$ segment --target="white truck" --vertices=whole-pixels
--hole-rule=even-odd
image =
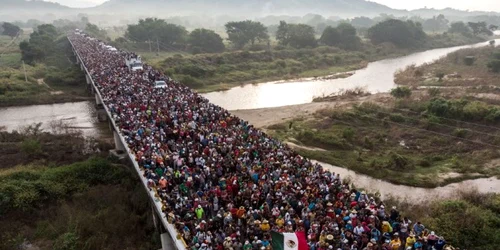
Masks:
[[[131,58],[126,59],[126,64],[130,70],[134,72],[139,70],[143,70],[143,64],[140,57],[138,56],[139,57]]]

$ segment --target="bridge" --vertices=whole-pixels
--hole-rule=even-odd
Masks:
[[[76,48],[69,36],[68,39],[71,45],[76,58],[77,63],[85,74],[86,79],[86,83],[91,91],[95,96],[95,101],[97,110],[98,120],[101,122],[109,122],[109,127],[113,132],[115,149],[111,152],[120,158],[128,159],[133,166],[145,189],[150,199],[155,227],[160,231],[161,242],[163,250],[170,250],[174,249],[179,250],[186,250],[187,246],[178,233],[174,226],[167,217],[163,211],[163,206],[164,206],[155,190],[151,190],[148,186],[148,180],[143,175],[143,171],[136,160],[136,157],[127,145],[126,140],[120,132],[119,128],[115,122],[108,106],[105,105],[103,101],[103,96],[85,63],[82,59],[80,53]]]

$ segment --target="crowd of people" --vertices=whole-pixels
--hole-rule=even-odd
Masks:
[[[413,222],[400,214],[396,207],[386,208],[384,203],[375,199],[363,191],[354,189],[338,175],[325,170],[319,165],[299,155],[286,145],[274,139],[220,107],[212,104],[205,98],[148,65],[144,65],[143,70],[133,71],[126,66],[125,59],[137,56],[125,51],[109,51],[98,41],[81,34],[70,34],[69,38],[89,71],[115,121],[148,181],[151,190],[156,190],[164,205],[164,213],[168,215],[190,250],[249,250],[272,249],[271,232],[305,232],[310,250],[346,249],[390,250],[411,249],[416,250],[445,249],[446,241],[417,221]],[[165,88],[155,88],[154,81],[158,79],[167,80]]]

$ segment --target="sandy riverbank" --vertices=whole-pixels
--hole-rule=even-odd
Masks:
[[[336,101],[322,102],[316,102],[304,104],[285,106],[279,107],[244,110],[233,110],[231,113],[249,122],[258,128],[262,128],[296,118],[301,117],[307,118],[307,117],[312,115],[319,110],[334,108],[346,108],[350,107],[354,104],[357,104],[365,102],[373,102],[381,104],[387,103],[391,97],[389,93],[380,93],[362,97],[344,98]]]

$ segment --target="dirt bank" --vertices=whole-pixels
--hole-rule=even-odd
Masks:
[[[339,100],[328,102],[319,102],[271,108],[267,108],[246,110],[237,110],[231,111],[231,113],[249,122],[257,127],[262,128],[296,118],[301,118],[299,117],[307,118],[319,110],[334,108],[348,108],[355,104],[359,104],[365,102],[373,102],[382,105],[386,105],[392,99],[389,93],[381,93],[357,98],[345,98],[347,99],[340,98]]]

